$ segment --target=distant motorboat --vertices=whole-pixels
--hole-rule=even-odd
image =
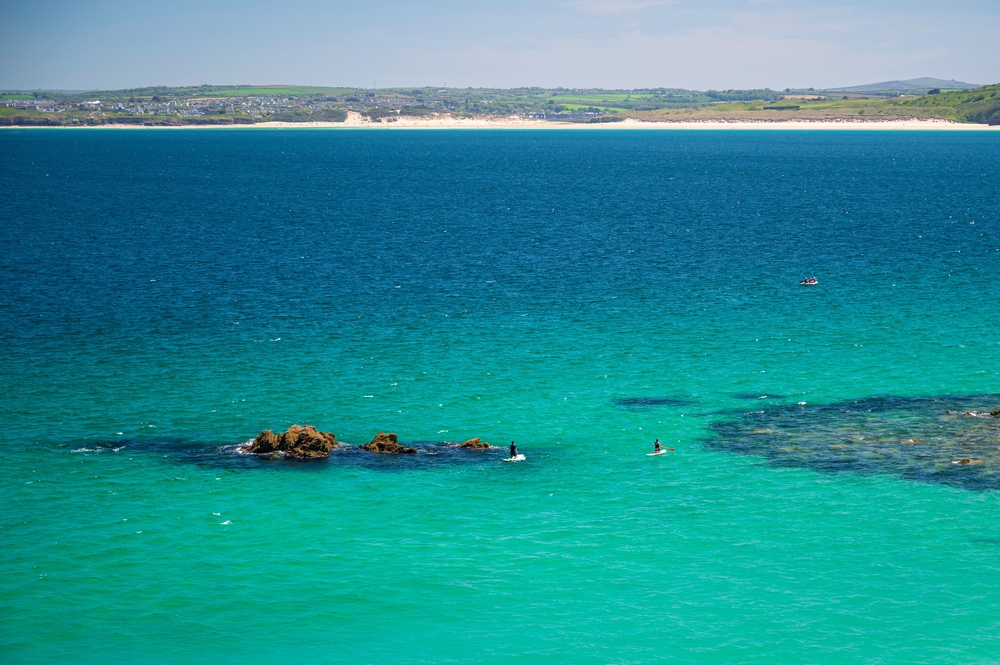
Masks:
[[[819,281],[815,278],[804,278],[803,280],[798,283],[801,285],[817,285]]]

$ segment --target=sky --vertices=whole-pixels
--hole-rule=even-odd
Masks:
[[[980,84],[1000,82],[1000,0],[802,0],[520,0],[484,2],[450,0],[354,2],[306,0],[255,1],[213,0],[130,1],[114,0],[0,0],[0,89],[102,90],[158,85],[235,84],[284,84],[365,87],[435,86],[464,87],[579,87],[624,88],[671,87],[694,89],[833,87],[928,76]]]

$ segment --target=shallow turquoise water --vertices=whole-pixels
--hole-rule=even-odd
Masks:
[[[997,493],[901,479],[888,468],[845,474],[783,467],[707,444],[716,423],[773,403],[818,405],[873,396],[967,396],[1000,392],[995,277],[1000,259],[1000,139],[990,134],[861,132],[545,132],[93,131],[7,131],[0,134],[0,342],[0,414],[3,424],[0,586],[1,650],[6,662],[593,662],[990,662],[1000,655]],[[316,463],[259,462],[234,454],[230,445],[295,422],[314,424],[350,443],[364,443],[381,429],[422,446],[480,436],[500,446],[514,438],[529,460],[510,466],[493,453],[389,459],[342,453]],[[646,458],[654,436],[677,450],[665,458]]]

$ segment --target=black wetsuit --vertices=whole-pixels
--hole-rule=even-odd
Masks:
[[[512,443],[510,447],[510,458],[513,458],[517,456],[517,450],[516,446]]]

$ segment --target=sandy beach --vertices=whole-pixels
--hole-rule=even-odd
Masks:
[[[620,122],[591,124],[560,122],[510,117],[460,119],[448,117],[425,119],[402,118],[390,123],[368,121],[359,114],[351,112],[345,123],[309,123],[309,126],[326,127],[402,128],[451,129],[459,128],[582,129],[644,129],[648,130],[669,129],[835,129],[980,130],[1000,129],[986,125],[953,122],[941,119],[915,119],[882,121],[874,120],[845,121],[841,120],[812,121],[808,120],[770,121],[723,120],[660,122],[649,122],[632,119],[627,119]],[[282,126],[297,126],[293,123],[280,123]]]
[[[291,129],[373,129],[386,130],[409,129],[534,129],[557,130],[821,130],[919,130],[1000,131],[1000,126],[955,122],[942,119],[852,120],[812,120],[792,119],[784,121],[702,120],[649,122],[632,119],[608,123],[585,123],[557,122],[513,116],[503,117],[455,118],[447,115],[427,117],[402,117],[391,122],[367,120],[360,113],[350,112],[345,122],[272,122],[253,124],[225,125],[154,125],[112,124],[71,127],[57,127],[63,129],[89,128],[122,129],[218,129],[241,130],[286,128]],[[26,128],[23,126],[14,126],[9,129]]]

